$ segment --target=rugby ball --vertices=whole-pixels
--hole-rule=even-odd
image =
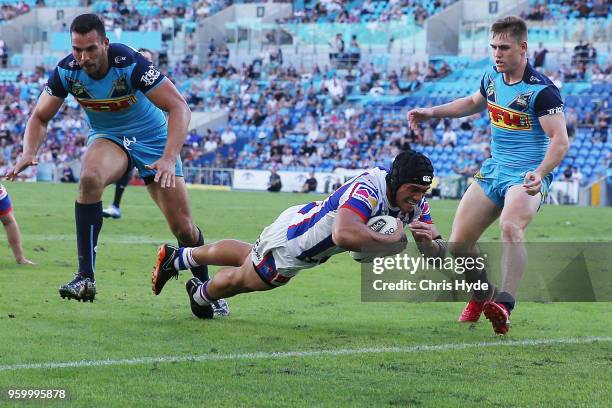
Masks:
[[[397,218],[387,215],[382,216],[377,216],[369,219],[366,225],[371,229],[376,232],[386,235],[392,234],[396,231],[397,227]],[[369,252],[360,252],[350,251],[350,256],[358,262],[363,263],[369,263],[373,262],[374,258],[380,256],[380,254],[373,253]]]

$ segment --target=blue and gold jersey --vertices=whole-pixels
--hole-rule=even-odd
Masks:
[[[480,92],[487,101],[487,107],[492,128],[491,150],[493,159],[501,164],[512,167],[535,167],[541,163],[546,153],[549,142],[549,138],[544,132],[539,122],[539,117],[563,112],[563,103],[558,89],[547,77],[533,69],[530,64],[527,64],[522,80],[517,83],[510,85],[505,82],[502,73],[497,72],[495,66],[486,71],[481,81]]]
[[[166,127],[167,123],[163,112],[144,95],[159,85],[164,78],[163,74],[149,61],[132,48],[122,44],[110,44],[108,52],[109,70],[102,79],[93,79],[83,70],[71,54],[60,61],[48,80],[45,91],[54,96],[65,99],[71,93],[84,110],[93,135],[101,133],[121,137],[139,137]]]

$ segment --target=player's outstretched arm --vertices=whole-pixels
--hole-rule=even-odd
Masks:
[[[23,153],[13,168],[8,171],[4,176],[9,180],[13,181],[24,170],[29,166],[37,164],[36,155],[39,148],[46,136],[48,122],[53,118],[60,108],[63,103],[64,99],[49,94],[43,91],[26,126],[23,145]]]
[[[396,231],[390,235],[384,235],[376,232],[368,228],[364,220],[355,212],[346,208],[339,208],[332,232],[332,239],[336,245],[348,250],[360,252],[374,252],[383,254],[388,253],[393,254],[401,252],[405,248],[406,242],[406,237],[402,222],[398,219],[398,225]]]
[[[540,165],[535,170],[526,173],[524,181],[524,186],[528,194],[534,195],[540,192],[542,179],[548,175],[552,171],[561,163],[569,148],[569,142],[564,114],[561,112],[550,115],[546,115],[539,118],[539,121],[545,133],[551,140],[544,158]]]
[[[145,167],[156,170],[155,182],[160,182],[161,187],[175,187],[175,164],[187,135],[187,131],[191,116],[191,112],[185,100],[170,80],[165,78],[159,86],[146,93],[147,98],[159,108],[168,113],[168,137],[162,157],[154,163]]]
[[[420,252],[428,258],[445,257],[447,245],[445,240],[443,240],[435,224],[431,223],[431,224],[419,221],[414,221],[408,225],[410,230]]]
[[[429,108],[416,108],[408,112],[407,116],[410,126],[413,130],[417,130],[419,125],[432,118],[441,118],[452,117],[452,118],[468,116],[482,111],[486,106],[486,100],[479,91],[469,96],[455,100],[449,103]]]

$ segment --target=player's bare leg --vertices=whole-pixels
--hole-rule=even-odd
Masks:
[[[517,185],[510,188],[506,195],[504,208],[500,217],[501,238],[503,243],[508,245],[504,245],[504,249],[502,257],[502,280],[501,291],[509,293],[514,296],[527,264],[527,252],[524,243],[524,235],[527,227],[537,212],[541,202],[541,193],[534,196],[527,194],[522,186]]]
[[[93,204],[100,201],[105,187],[115,182],[125,174],[128,164],[128,158],[124,150],[115,143],[109,140],[103,139],[96,139],[89,145],[83,159],[79,183],[79,194],[76,202],[83,204]]]
[[[149,193],[164,215],[173,234],[177,239],[179,247],[201,247],[204,243],[203,235],[192,219],[184,177],[175,177],[175,188],[163,188],[157,183],[152,183],[147,186]],[[161,247],[158,256],[158,262],[153,273],[153,290],[155,294],[159,294],[166,280],[159,277],[160,265],[164,262]],[[190,266],[193,276],[205,282],[209,279],[207,262]],[[229,308],[224,300],[220,299],[213,306],[214,315],[229,315]],[[192,313],[201,318],[211,318],[208,308],[202,310],[192,303]]]
[[[221,298],[227,298],[242,293],[271,290],[275,287],[265,282],[264,282],[255,270],[251,258],[247,255],[242,265],[237,267],[228,267],[220,269],[211,280],[205,282],[201,282],[196,278],[190,279],[186,284],[186,288],[191,299],[198,304],[203,306],[212,303]]]
[[[96,293],[95,279],[94,275],[97,241],[102,225],[102,205],[101,198],[105,187],[119,179],[126,171],[128,164],[127,154],[115,143],[105,139],[96,139],[88,147],[83,159],[77,200],[75,204],[75,215],[77,235],[77,246],[79,269],[72,281],[60,287],[59,292],[62,298],[93,301]]]
[[[252,244],[236,240],[226,239],[214,243],[194,248],[192,253],[195,261],[200,264],[204,264],[224,266],[234,266],[238,267],[242,265],[245,259],[249,254],[252,247]]]
[[[152,183],[147,186],[149,193],[162,212],[172,233],[182,245],[192,247],[197,246],[199,231],[192,219],[185,182],[183,177],[175,177],[175,188],[163,188],[157,183]]]
[[[485,307],[484,313],[492,323],[496,334],[506,334],[509,328],[509,315],[514,307],[516,291],[527,264],[527,252],[524,242],[525,230],[537,212],[541,201],[541,193],[533,196],[526,193],[524,187],[519,184],[510,188],[506,193],[504,207],[500,217],[500,226],[503,245],[501,265],[502,279],[501,287],[493,302],[489,302]]]
[[[449,251],[456,257],[479,257],[480,253],[476,243],[482,234],[501,214],[502,209],[493,203],[486,195],[481,186],[474,182],[470,186],[462,198],[456,212],[449,241]],[[491,283],[488,291],[474,291],[472,298],[458,318],[459,322],[473,323],[477,322],[483,310],[484,302],[492,298],[495,288]],[[484,270],[466,270],[465,279],[471,283],[481,280],[488,281]]]
[[[167,244],[163,244],[158,251],[158,261],[153,272],[153,291],[156,295],[160,293],[167,281],[171,278],[178,278],[179,271],[201,265],[231,266],[238,267],[242,265],[245,259],[249,255],[252,245],[241,241],[226,239],[210,244],[208,244],[193,248],[185,247],[177,248]]]
[[[9,211],[9,213],[1,217],[0,216],[0,220],[6,232],[8,242],[11,249],[14,255],[15,259],[18,264],[30,265],[34,263],[25,257],[21,240],[21,236],[20,232],[19,227],[13,213]]]

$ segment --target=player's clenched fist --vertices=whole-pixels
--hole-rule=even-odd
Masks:
[[[432,118],[433,116],[433,108],[415,108],[407,113],[407,119],[409,122],[410,127],[414,130],[418,130],[418,125]]]

